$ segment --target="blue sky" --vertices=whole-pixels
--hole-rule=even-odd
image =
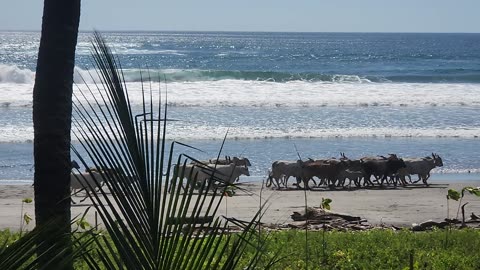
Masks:
[[[81,30],[179,30],[210,31],[289,31],[340,32],[480,32],[480,0],[328,0],[254,0],[231,1],[225,0],[172,0],[168,1],[156,0],[82,0]],[[0,30],[40,30],[43,4],[42,0],[11,0],[3,2],[0,11]]]

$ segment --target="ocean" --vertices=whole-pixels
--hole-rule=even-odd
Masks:
[[[199,148],[205,152],[176,148],[176,153],[189,153],[201,159],[216,157],[224,136],[228,133],[225,147],[221,155],[248,157],[252,163],[250,180],[262,180],[274,160],[294,160],[299,157],[306,158],[339,157],[341,151],[351,158],[394,153],[401,157],[422,157],[437,153],[443,158],[444,167],[434,169],[433,179],[478,179],[480,175],[480,118],[480,34],[364,33],[264,33],[242,32],[104,32],[103,35],[121,62],[133,106],[138,108],[141,103],[141,80],[149,73],[166,80],[168,91],[169,117],[180,121],[169,122],[168,139],[183,142]],[[0,32],[0,183],[31,182],[33,178],[33,161],[32,92],[40,32]],[[92,33],[80,33],[77,49],[75,77],[76,85],[91,84],[95,81],[91,53]]]

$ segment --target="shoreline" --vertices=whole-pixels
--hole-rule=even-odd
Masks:
[[[480,187],[480,180],[464,181],[452,181],[432,181],[429,187],[417,184],[398,188],[382,188],[323,190],[319,189],[308,191],[293,189],[283,190],[261,189],[261,182],[244,182],[240,185],[248,192],[237,191],[236,195],[223,201],[217,215],[224,215],[242,220],[250,220],[258,210],[261,203],[267,201],[266,212],[261,221],[268,224],[283,224],[292,222],[290,215],[294,212],[301,212],[305,207],[305,194],[307,194],[307,206],[318,207],[321,203],[323,197],[332,199],[331,208],[332,212],[345,213],[367,219],[368,223],[374,225],[393,225],[403,227],[409,227],[414,223],[420,223],[428,220],[443,221],[447,216],[447,205],[449,205],[450,218],[455,217],[457,213],[458,202],[454,201],[447,202],[446,197],[448,189],[452,188],[459,191],[466,186]],[[22,212],[22,198],[33,198],[33,187],[28,184],[20,185],[0,185],[0,229],[19,230]],[[480,198],[467,194],[462,202],[469,202],[466,208],[466,219],[473,212],[480,216]],[[72,217],[81,216],[90,205],[86,202],[72,206]],[[23,204],[23,212],[34,218],[34,202],[27,204]],[[95,212],[92,208],[87,215],[87,221],[94,226],[95,222]],[[32,230],[35,223],[33,219],[26,228]],[[72,197],[78,202],[82,197]]]
[[[472,182],[480,181],[480,172],[474,172],[472,173],[432,173],[431,177],[428,180],[428,184],[443,183]],[[33,185],[33,179],[0,179],[0,186],[9,185]],[[244,176],[240,176],[240,183],[261,183],[267,176],[252,175],[248,177]],[[290,178],[289,184],[295,182]]]

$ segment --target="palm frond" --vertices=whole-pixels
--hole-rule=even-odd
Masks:
[[[71,256],[64,256],[71,251],[66,249],[63,245],[57,244],[52,245],[49,243],[40,241],[45,238],[45,234],[51,233],[50,227],[53,222],[47,223],[42,227],[37,227],[23,235],[18,239],[14,241],[8,246],[7,242],[0,244],[0,269],[4,270],[33,269],[51,269],[55,266],[63,265],[67,266],[72,264],[72,260],[77,260],[86,254],[86,251],[94,241],[96,237],[92,229],[80,232],[76,230],[72,231],[72,243],[75,247]],[[42,256],[51,250],[55,250],[56,254],[53,258],[49,257],[50,261],[48,262],[43,261]],[[42,255],[37,253],[39,248],[45,252]],[[42,263],[38,262],[42,259]],[[74,221],[70,224],[73,225]]]
[[[140,106],[131,104],[120,64],[99,33],[95,33],[93,43],[93,57],[100,81],[92,85],[79,86],[74,98],[73,135],[79,142],[79,147],[72,146],[73,152],[86,168],[95,167],[101,176],[97,177],[89,170],[95,183],[84,182],[85,188],[91,190],[100,187],[97,192],[89,192],[88,195],[100,217],[109,236],[95,238],[103,267],[110,269],[215,269],[232,269],[236,267],[245,249],[257,236],[253,221],[246,225],[242,233],[233,235],[227,233],[228,220],[216,216],[227,186],[215,177],[216,169],[211,170],[211,178],[195,189],[195,175],[191,175],[184,184],[184,173],[177,174],[181,165],[185,173],[185,165],[195,158],[182,154],[174,159],[174,151],[179,147],[197,148],[175,141],[168,143],[166,138],[168,126],[166,90],[160,91],[161,80],[158,75],[159,90],[153,90],[151,73],[147,72],[141,88],[142,102]],[[90,255],[85,257],[94,270],[96,266],[94,256]]]

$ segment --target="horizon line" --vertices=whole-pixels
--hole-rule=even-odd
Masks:
[[[313,33],[324,33],[365,34],[480,34],[480,32],[428,32],[400,31],[394,31],[390,32],[382,31],[274,31],[252,30],[117,30],[111,30],[113,29],[103,30],[93,29],[91,30],[79,29],[79,33],[91,33],[96,31],[103,32],[107,32],[130,33],[134,32],[145,33],[156,33],[165,32],[176,33],[180,32],[189,33]],[[0,32],[41,32],[41,30],[15,29],[0,29]]]

